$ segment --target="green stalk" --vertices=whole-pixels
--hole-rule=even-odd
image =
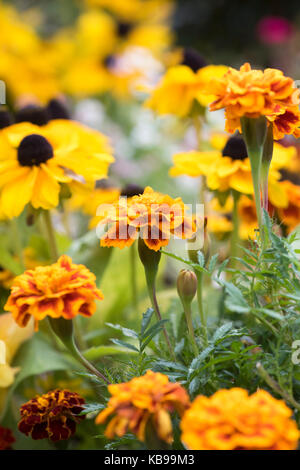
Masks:
[[[198,271],[194,271],[197,277],[198,284],[197,289],[197,294],[198,308],[200,316],[202,331],[205,347],[209,346],[208,345],[208,336],[207,331],[206,316],[204,311],[203,302],[203,273]]]
[[[268,180],[270,165],[272,160],[273,152],[273,125],[270,123],[269,125],[263,151],[262,159],[261,174],[261,182],[262,202],[262,206],[265,211],[268,212]]]
[[[263,150],[267,132],[267,122],[265,117],[263,116],[257,118],[251,118],[245,117],[241,118],[241,122],[242,132],[244,137],[251,166],[252,177],[254,192],[254,196],[256,208],[257,216],[261,239],[263,239],[263,229],[261,203],[261,170]]]
[[[187,303],[185,303],[184,307],[184,311],[187,325],[190,339],[191,341],[195,356],[196,357],[198,356],[199,352],[195,337],[194,328],[193,329],[192,318],[191,305]]]
[[[51,216],[49,211],[45,210],[42,212],[46,229],[47,236],[49,244],[49,246],[51,257],[53,262],[56,262],[59,256],[56,242],[55,233],[52,222]]]
[[[53,318],[49,317],[49,323],[51,328],[54,332],[60,339],[68,350],[76,360],[84,366],[88,371],[102,380],[107,384],[110,384],[109,380],[88,361],[81,353],[75,343],[74,337],[74,333],[73,324],[72,320],[66,320],[63,318]]]

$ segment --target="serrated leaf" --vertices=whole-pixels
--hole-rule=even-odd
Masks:
[[[131,329],[129,329],[118,324],[115,324],[109,323],[107,321],[106,325],[116,330],[118,330],[122,332],[124,336],[129,337],[136,339],[139,337],[138,333]]]
[[[231,330],[233,325],[232,322],[228,322],[217,329],[213,336],[212,341],[214,343],[215,343],[221,339]]]
[[[213,272],[215,268],[219,255],[217,252],[215,255],[214,254],[210,260],[208,267],[208,271]]]
[[[105,405],[97,403],[88,403],[84,404],[84,410],[78,415],[86,415],[90,413],[103,410],[105,407]]]
[[[141,325],[141,337],[143,340],[143,337],[144,333],[151,321],[154,311],[154,309],[149,307],[145,313],[143,313]]]
[[[197,257],[199,265],[199,266],[203,268],[205,264],[205,259],[204,255],[200,249],[197,253]]]

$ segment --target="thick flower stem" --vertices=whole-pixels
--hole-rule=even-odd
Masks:
[[[49,211],[45,210],[44,212],[43,210],[43,216],[45,224],[48,239],[50,252],[51,256],[53,262],[56,262],[59,256],[57,247],[56,243],[55,234],[52,222],[51,216]]]
[[[200,316],[202,332],[205,347],[209,346],[208,345],[208,337],[207,332],[206,317],[204,312],[203,301],[203,273],[198,271],[194,271],[197,277],[198,284],[197,289],[197,294],[198,308]]]
[[[237,257],[238,253],[239,235],[239,224],[238,207],[238,203],[240,195],[241,194],[234,190],[232,191],[233,201],[233,230],[231,236],[231,255],[233,259],[232,265],[235,266],[236,262],[234,258]]]
[[[137,278],[136,273],[137,269],[136,260],[136,251],[135,242],[130,248],[130,275],[131,281],[132,299],[132,303],[133,309],[136,314],[138,314],[138,296],[137,291],[138,293],[137,286]]]
[[[140,259],[144,267],[148,293],[152,306],[156,314],[158,321],[161,321],[162,319],[156,296],[156,290],[155,286],[157,273],[161,255],[160,251],[155,251],[148,248],[145,244],[142,238],[139,238],[138,245],[138,250]],[[174,361],[177,359],[174,352],[167,332],[165,326],[162,326],[163,332],[171,356]]]
[[[194,329],[193,327],[192,320],[191,305],[189,304],[185,304],[184,307],[184,311],[187,325],[190,339],[192,344],[193,350],[196,358],[198,356],[199,352],[195,337]]]
[[[268,183],[269,171],[272,159],[273,153],[273,125],[270,123],[268,127],[267,134],[263,150],[262,160],[261,173],[261,184],[262,202],[262,206],[265,211],[268,212]]]
[[[75,359],[79,362],[92,374],[103,380],[106,384],[110,383],[108,379],[89,362],[81,353],[75,343],[74,336],[74,331],[73,324],[72,320],[66,320],[63,318],[53,318],[49,317],[49,323],[51,328],[54,332],[59,338]]]
[[[246,145],[247,151],[251,166],[254,194],[257,216],[261,239],[263,240],[264,235],[263,228],[261,204],[261,169],[264,146],[267,133],[267,122],[265,117],[263,116],[257,118],[242,117],[241,122],[242,130]]]

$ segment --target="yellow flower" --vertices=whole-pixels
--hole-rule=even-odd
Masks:
[[[102,135],[93,130],[88,129],[74,122],[66,120],[55,120],[42,127],[27,123],[20,123],[3,129],[0,133],[0,187],[1,197],[0,201],[1,209],[5,216],[11,218],[19,215],[27,204],[31,203],[34,208],[50,209],[57,206],[59,201],[60,183],[67,183],[78,179],[83,183],[106,177],[109,165],[113,160],[111,154],[107,152]]]
[[[286,195],[288,201],[285,207],[283,206],[277,208],[279,217],[282,222],[287,228],[289,233],[293,231],[300,223],[300,186],[292,183],[291,181],[285,180],[280,182],[280,186]]]
[[[192,214],[188,215],[187,210],[181,198],[172,199],[170,196],[155,192],[151,187],[146,187],[143,194],[133,197],[128,200],[122,198],[109,209],[106,215],[102,217],[100,223],[104,225],[109,224],[110,226],[105,234],[101,237],[101,246],[109,247],[114,246],[121,248],[132,245],[137,238],[139,232],[148,248],[157,251],[163,246],[168,245],[171,235],[177,235],[183,238],[190,238],[196,229]]]
[[[100,290],[96,287],[94,274],[89,271],[84,265],[79,265],[73,264],[70,256],[62,255],[57,262],[49,266],[44,266],[38,267],[33,270],[27,270],[23,274],[16,277],[12,286],[10,295],[5,306],[5,310],[11,311],[16,322],[20,327],[25,327],[32,315],[35,321],[35,329],[38,330],[38,322],[42,320],[47,316],[54,318],[60,318],[71,319],[78,315],[89,317],[95,312],[96,308],[95,299],[102,300],[103,296]]]
[[[211,139],[211,143],[217,150],[182,152],[173,156],[174,165],[170,170],[170,176],[175,176],[186,175],[194,177],[198,177],[202,175],[206,176],[209,189],[223,192],[232,189],[244,194],[253,194],[253,187],[250,161],[247,155],[247,149],[241,136],[232,136],[224,143],[224,135],[213,135]],[[285,194],[280,188],[278,183],[280,176],[278,169],[288,166],[290,160],[294,155],[296,151],[294,147],[285,147],[279,143],[275,143],[269,176],[269,197],[271,202],[279,204],[286,205],[287,201]],[[220,146],[224,145],[222,152]]]
[[[218,239],[222,239],[224,235],[228,234],[229,233],[233,230],[233,224],[231,220],[227,217],[223,215],[210,214],[208,217],[208,221],[207,226],[209,232],[214,234]]]
[[[296,88],[292,79],[284,76],[280,70],[268,68],[263,71],[251,69],[250,65],[246,63],[238,70],[231,68],[220,78],[211,80],[208,88],[217,98],[210,106],[211,111],[225,108],[226,112],[226,130],[231,133],[238,129],[241,132],[241,126],[240,119],[244,116],[252,118],[256,118],[262,115],[266,117],[269,122],[273,122],[274,135],[275,139],[280,139],[286,134],[292,134],[299,138],[300,134],[300,114],[298,106],[300,102],[299,97],[299,90]]]
[[[106,428],[105,434],[107,438],[112,439],[115,435],[119,437],[123,436],[128,431],[134,433],[140,441],[145,441],[145,432],[147,424],[151,422],[154,429],[160,439],[168,443],[173,441],[170,413],[177,411],[181,416],[189,404],[189,398],[184,388],[178,383],[171,383],[166,375],[148,370],[144,376],[134,378],[130,381],[125,383],[109,385],[108,390],[112,396],[109,401],[106,409],[101,412],[96,419],[96,424],[102,424],[111,416],[111,420]]]
[[[239,388],[233,388],[228,390],[222,389],[210,397],[198,396],[184,415],[181,422],[182,438],[183,443],[191,450],[292,450],[297,448],[298,441],[300,434],[296,424],[292,418],[292,412],[282,400],[277,400],[264,390],[259,390],[250,396],[246,390]]]
[[[0,314],[0,389],[7,388],[13,383],[15,374],[19,371],[19,369],[10,365],[15,355],[21,344],[33,335],[33,321],[27,324],[26,328],[20,328],[15,322],[11,313]]]
[[[160,114],[173,114],[180,117],[185,117],[191,112],[195,99],[201,106],[206,106],[211,98],[205,91],[213,77],[223,75],[228,68],[224,66],[216,66],[212,65],[200,68],[196,73],[189,67],[185,65],[178,65],[168,69],[166,73],[145,103],[145,105]]]

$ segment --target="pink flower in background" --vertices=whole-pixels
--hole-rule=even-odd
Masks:
[[[261,19],[258,23],[257,27],[257,31],[260,41],[269,44],[277,44],[285,42],[289,39],[293,32],[293,26],[290,21],[283,17],[277,16],[266,16]]]

